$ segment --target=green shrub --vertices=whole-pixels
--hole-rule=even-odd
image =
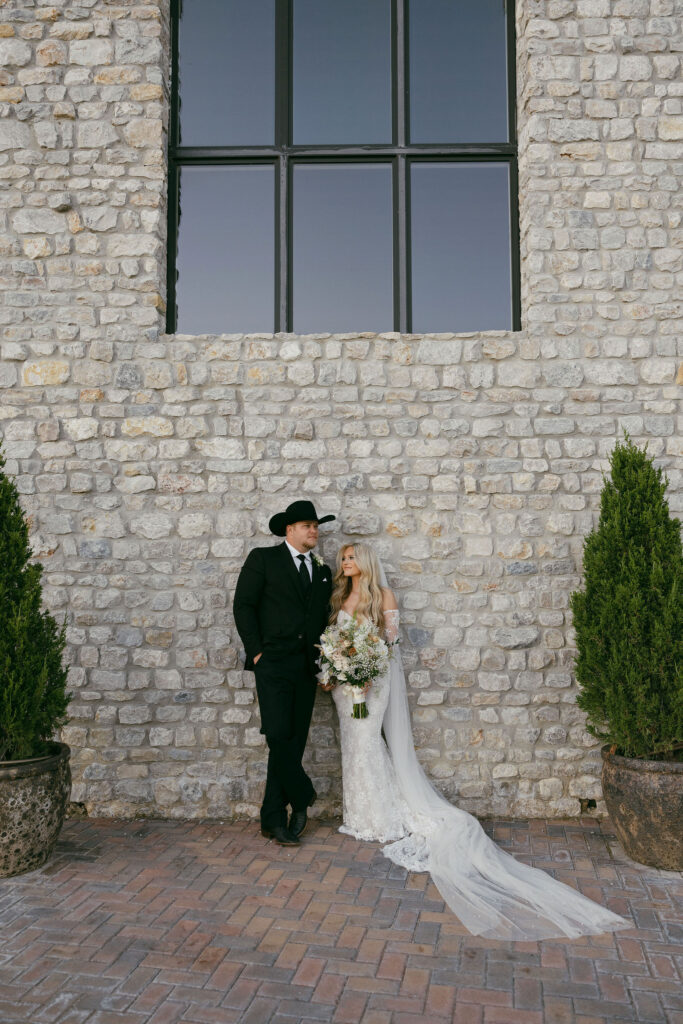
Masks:
[[[60,630],[50,613],[41,609],[41,566],[30,561],[28,526],[19,503],[16,487],[3,471],[5,462],[0,449],[0,760],[17,760],[44,754],[54,731],[66,721],[66,711],[70,698],[66,692],[67,671],[61,663],[65,643],[65,625]]]
[[[668,481],[650,458],[626,437],[624,444],[617,443],[610,460],[611,479],[604,479],[599,525],[586,539],[584,549],[585,590],[573,594],[571,600],[578,650],[575,673],[581,688],[577,703],[587,714],[589,732],[627,757],[675,759],[683,734],[683,556],[679,521],[671,516],[664,496]]]

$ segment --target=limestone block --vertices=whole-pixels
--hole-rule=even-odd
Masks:
[[[92,120],[94,121],[80,123],[77,130],[77,140],[79,147],[89,149],[107,146],[119,140],[118,132],[113,126],[105,121]]]
[[[540,634],[538,629],[534,627],[510,627],[508,628],[497,628],[492,630],[491,637],[493,643],[499,647],[510,650],[530,647],[534,645],[538,639]]]
[[[539,417],[534,420],[534,428],[536,432],[541,435],[555,435],[553,434],[567,435],[572,433],[574,428],[574,421],[565,417],[557,417],[548,418],[544,417]]]
[[[161,746],[168,746],[172,744],[174,737],[174,730],[170,728],[162,726],[152,726],[149,731],[149,740],[150,746],[156,747]],[[158,793],[155,786],[155,794],[158,800]]]
[[[505,724],[528,724],[529,720],[529,712],[527,708],[523,707],[505,707],[501,709],[500,716],[501,721]]]
[[[569,792],[571,796],[587,799],[602,799],[602,789],[600,779],[589,775],[580,775],[575,778],[571,779],[569,785]]]
[[[0,364],[0,388],[11,388],[17,383],[17,368],[14,366]]]
[[[282,454],[283,458],[296,460],[303,459],[316,459],[323,458],[325,454],[325,444],[321,441],[296,441],[287,441],[282,447]]]
[[[597,140],[599,136],[599,127],[597,123],[591,120],[581,119],[573,120],[554,118],[549,121],[548,128],[548,138],[554,142],[568,142],[588,140]]]
[[[81,217],[86,228],[93,231],[106,231],[116,226],[118,215],[117,211],[111,208],[102,206],[103,207],[86,207],[81,212]]]
[[[152,717],[151,709],[146,705],[123,705],[119,710],[118,715],[119,721],[123,724],[140,724],[151,721]]]
[[[653,63],[657,77],[664,79],[674,79],[679,69],[679,58],[674,55],[658,56],[653,56]]]
[[[28,361],[22,365],[22,383],[26,386],[45,386],[61,384],[67,381],[70,375],[70,368],[67,362],[60,360],[47,360],[43,361]]]
[[[36,48],[36,59],[38,64],[44,66],[52,66],[65,64],[67,57],[67,50],[64,44],[53,39],[41,41]]]
[[[248,513],[232,512],[220,512],[216,518],[216,533],[222,537],[237,537],[241,538],[253,536],[255,532],[255,529],[252,517]]]
[[[478,671],[477,675],[478,681],[481,688],[486,691],[497,692],[509,690],[513,686],[510,678],[507,674]]]
[[[158,250],[160,243],[158,238],[151,234],[137,233],[139,234],[115,234],[108,237],[107,244],[107,253],[113,257],[132,257],[153,256]]]
[[[421,364],[450,366],[460,361],[462,349],[462,343],[454,339],[439,339],[425,338],[418,343],[416,361]]]
[[[159,65],[161,56],[161,45],[157,39],[138,40],[134,39],[122,39],[115,42],[115,57],[118,64],[127,65],[131,64],[148,65]]]
[[[85,493],[90,492],[93,488],[93,478],[91,474],[77,472],[71,474],[69,485],[72,493]]]
[[[0,38],[0,66],[4,68],[17,67],[24,67],[32,61],[33,53],[30,44],[22,40],[11,38]]]
[[[99,424],[97,419],[93,417],[83,417],[75,419],[65,420],[63,424],[66,435],[76,441],[83,441],[97,436],[99,429]]]
[[[342,523],[343,531],[349,535],[370,536],[380,533],[381,525],[380,517],[372,513],[353,513],[342,516]]]
[[[195,441],[195,446],[197,450],[209,458],[224,460],[239,460],[244,459],[246,454],[244,444],[237,440],[225,438],[218,438],[206,439],[200,438]]]
[[[683,157],[683,144],[671,142],[663,142],[659,143],[648,143],[645,147],[645,155],[646,159],[661,160],[677,160]]]
[[[12,225],[17,234],[33,233],[38,234],[55,234],[65,229],[65,222],[63,217],[49,209],[41,208],[25,208],[15,213],[12,219]]]
[[[583,382],[584,376],[584,372],[582,366],[577,363],[564,363],[552,361],[545,364],[542,368],[542,374],[545,380],[548,385],[569,388],[577,387]]]
[[[173,432],[173,426],[172,421],[164,417],[156,416],[144,416],[142,417],[129,417],[123,420],[121,427],[121,433],[130,437],[135,437],[145,434],[150,434],[154,436],[161,437],[170,436]]]
[[[585,381],[590,384],[606,385],[636,384],[638,379],[638,371],[636,366],[623,360],[586,360],[584,364]]]
[[[643,81],[651,78],[653,70],[651,61],[648,57],[636,55],[627,55],[619,58],[619,69],[618,76],[621,81]]]
[[[557,799],[561,797],[563,793],[563,784],[561,780],[557,778],[542,779],[538,783],[538,792],[541,799],[546,800]]]
[[[69,42],[69,59],[71,64],[92,67],[104,65],[109,65],[113,63],[114,47],[111,41],[104,39],[76,39]]]
[[[212,520],[208,515],[201,513],[192,513],[181,516],[178,522],[178,534],[182,537],[195,537],[210,533],[212,529]]]
[[[501,386],[508,387],[516,387],[529,388],[537,386],[540,383],[542,372],[539,366],[533,363],[529,363],[505,362],[500,364],[497,371],[498,382]]]
[[[126,528],[120,515],[114,512],[106,513],[101,512],[94,515],[81,517],[81,530],[84,532],[91,532],[97,536],[112,538],[118,538],[123,537],[126,533]]]
[[[246,709],[236,708],[229,708],[221,715],[222,721],[226,724],[234,724],[232,723],[246,724],[251,720],[252,712]]]
[[[133,118],[123,129],[123,134],[126,141],[129,145],[137,148],[149,146],[159,147],[162,143],[162,123],[160,119],[152,118]]]
[[[52,253],[52,244],[50,240],[44,237],[26,238],[22,238],[22,244],[25,255],[30,259],[37,259],[48,256]]]
[[[150,362],[142,364],[143,380],[145,387],[154,389],[163,388],[169,388],[173,383],[173,376],[171,368],[164,362],[158,361]]]
[[[578,73],[578,61],[575,57],[555,56],[544,56],[532,56],[528,63],[529,72],[532,77],[542,80],[562,79],[575,80]]]
[[[410,458],[423,458],[444,456],[448,454],[450,445],[447,439],[436,439],[432,440],[422,438],[408,441],[405,446],[406,455]]]
[[[641,379],[646,383],[651,384],[674,384],[676,376],[676,362],[673,360],[660,359],[658,360],[643,360],[639,365]]]
[[[602,54],[594,56],[594,74],[597,81],[612,81],[616,76],[619,65],[619,61],[617,57],[611,54]]]

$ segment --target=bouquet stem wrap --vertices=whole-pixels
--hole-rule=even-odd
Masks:
[[[354,687],[352,717],[358,719],[367,718],[369,714],[365,698],[365,692],[358,687]]]

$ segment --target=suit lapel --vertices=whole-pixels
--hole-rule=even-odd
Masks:
[[[312,577],[312,586],[310,590],[310,599],[312,602],[314,598],[319,604],[322,593],[322,567],[317,564],[315,557],[312,557],[313,576]]]

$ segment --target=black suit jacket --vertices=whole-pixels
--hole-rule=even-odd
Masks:
[[[233,608],[235,623],[246,652],[245,668],[253,670],[253,658],[261,652],[285,656],[289,653],[305,650],[310,668],[314,671],[319,652],[316,645],[328,622],[329,604],[332,586],[332,570],[326,565],[318,566],[313,558],[312,584],[306,593],[287,545],[283,543],[272,547],[252,549],[241,570],[234,595]]]

